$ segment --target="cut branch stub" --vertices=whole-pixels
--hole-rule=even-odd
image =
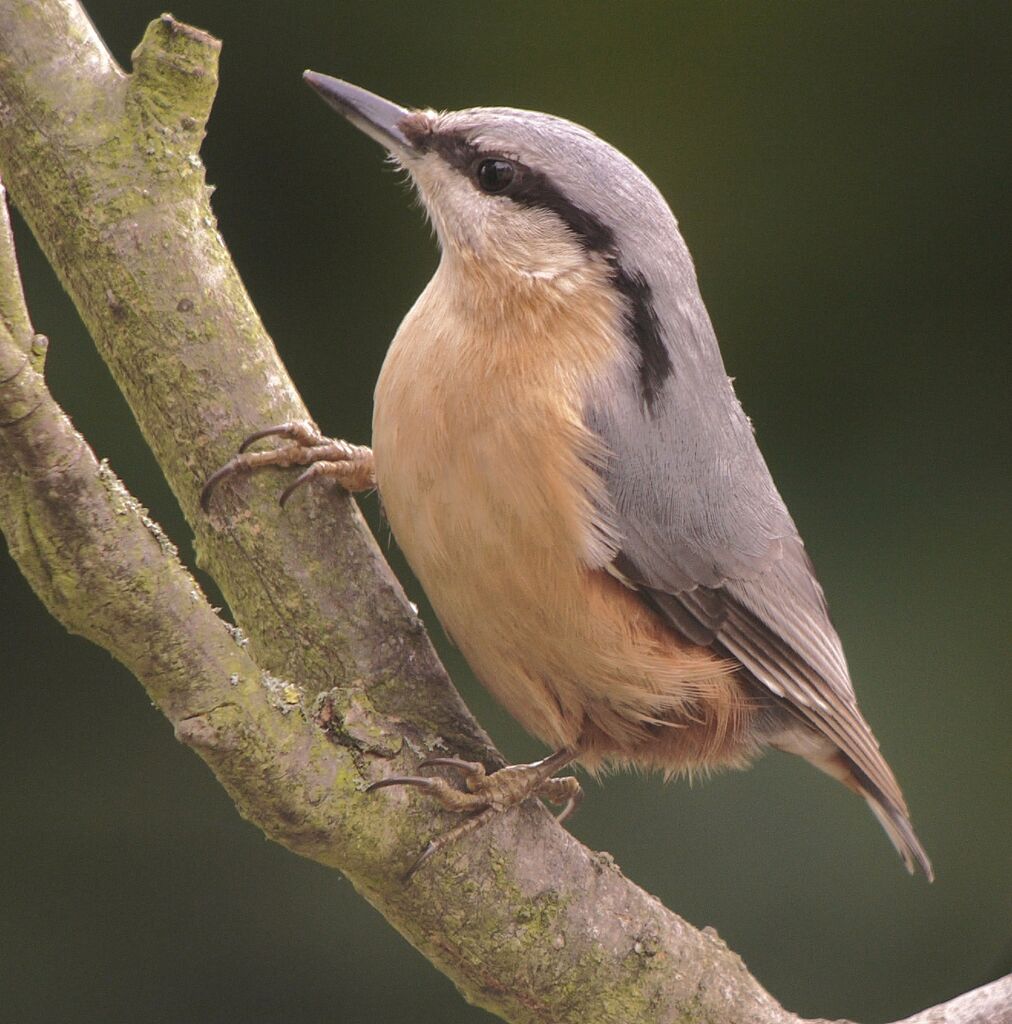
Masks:
[[[128,95],[145,117],[153,118],[161,130],[169,134],[183,155],[198,152],[217,89],[217,74],[221,43],[204,31],[178,22],[168,13],[149,24],[142,40],[131,54],[133,71],[128,89]]]

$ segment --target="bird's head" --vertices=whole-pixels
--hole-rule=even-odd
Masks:
[[[475,108],[445,113],[428,110],[409,110],[346,82],[313,72],[304,73],[307,83],[352,123],[381,144],[411,176],[437,232],[445,256],[529,279],[558,279],[591,265],[624,266],[629,272],[645,274],[657,259],[675,255],[679,264],[688,260],[670,209],[648,178],[626,157],[585,128],[547,114],[508,108]]]

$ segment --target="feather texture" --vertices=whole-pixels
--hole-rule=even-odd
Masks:
[[[795,525],[777,491],[722,365],[717,373],[699,374],[700,359],[680,359],[686,347],[672,346],[674,370],[651,409],[637,399],[630,385],[598,390],[588,404],[585,417],[610,454],[600,470],[606,485],[613,530],[624,539],[614,565],[617,572],[684,637],[734,658],[760,688],[775,696],[796,722],[792,729],[811,729],[830,744],[800,743],[785,727],[766,738],[773,745],[802,753],[817,766],[849,783],[867,799],[909,867],[915,862],[930,876],[930,862],[914,834],[900,788],[858,706],[840,640],[830,620],[824,596]],[[698,310],[693,323],[695,353],[710,324]],[[708,361],[720,363],[719,351],[710,331]]]

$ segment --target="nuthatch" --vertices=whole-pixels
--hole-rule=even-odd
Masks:
[[[280,449],[239,455],[211,481],[264,464],[311,466],[301,478],[330,474],[353,491],[377,486],[394,535],[448,633],[483,683],[529,731],[557,751],[543,761],[486,774],[482,766],[448,757],[428,760],[464,773],[464,790],[437,776],[394,777],[375,785],[419,785],[451,809],[472,812],[452,838],[533,794],[571,807],[580,792],[575,779],[553,777],[567,763],[638,765],[674,774],[745,765],[766,746],[799,754],[864,797],[906,863],[932,877],[930,862],[914,832],[901,791],[857,705],[845,658],[803,543],[766,466],[724,367],[686,245],[663,197],[637,166],[589,131],[555,116],[507,108],[478,108],[449,113],[408,110],[338,79],[306,71],[305,80],[330,105],[383,146],[412,179],[436,230],[442,253],[439,268],[397,331],[374,392],[373,450],[327,440],[307,424],[290,424],[255,435],[279,434],[294,442]]]

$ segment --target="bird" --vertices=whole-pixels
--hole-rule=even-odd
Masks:
[[[688,249],[666,199],[637,165],[594,133],[558,116],[506,107],[479,107],[451,112],[406,108],[332,76],[307,70],[304,80],[325,102],[384,148],[413,184],[437,236],[441,262],[396,332],[376,384],[371,448],[325,438],[307,421],[260,430],[204,485],[203,505],[223,479],[268,465],[308,467],[281,497],[314,478],[331,477],[353,492],[377,487],[388,524],[444,629],[481,681],[525,729],[554,751],[542,761],[495,770],[455,757],[427,757],[417,775],[384,777],[370,787],[416,786],[464,817],[456,828],[430,841],[411,872],[440,849],[533,795],[573,810],[582,793],[577,778],[556,774],[574,761],[588,770],[632,766],[674,776],[745,767],[767,747],[799,755],[864,798],[910,871],[934,878],[897,781],[858,705],[842,646],[804,544],[771,475],[725,368]],[[262,452],[247,449],[268,435],[289,443]]]

